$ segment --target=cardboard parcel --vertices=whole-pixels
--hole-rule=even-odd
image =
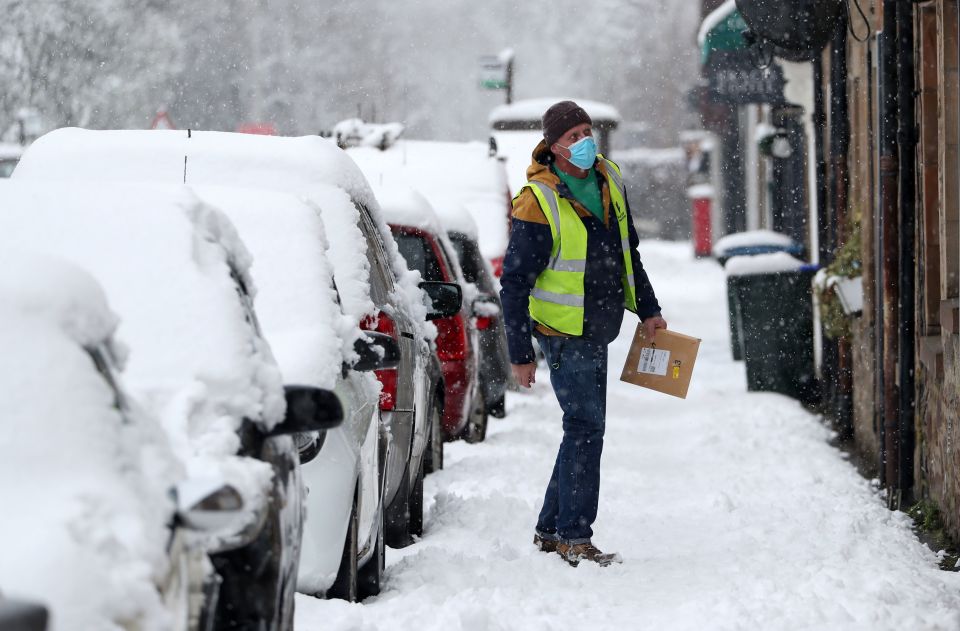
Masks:
[[[658,330],[652,343],[645,338],[642,325],[638,325],[621,377],[623,381],[682,398],[686,398],[701,340],[669,330]]]

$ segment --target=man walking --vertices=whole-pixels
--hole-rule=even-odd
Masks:
[[[563,436],[536,528],[534,542],[541,551],[558,553],[573,567],[583,559],[605,565],[619,561],[619,555],[602,553],[591,542],[598,506],[600,465],[606,413],[607,345],[618,336],[625,308],[638,314],[649,337],[667,326],[637,251],[638,242],[619,169],[614,163],[597,154],[590,116],[573,101],[562,101],[549,108],[543,116],[544,140],[534,149],[532,162],[527,171],[528,182],[514,199],[511,236],[504,263],[501,294],[513,375],[520,386],[529,388],[535,381],[536,361],[531,336],[536,337],[550,368],[550,380],[563,413]]]

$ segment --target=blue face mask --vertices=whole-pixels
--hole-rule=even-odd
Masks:
[[[560,146],[569,150],[571,154],[569,162],[578,168],[586,170],[593,166],[597,156],[597,147],[594,139],[590,136],[586,136],[568,147],[561,145]]]

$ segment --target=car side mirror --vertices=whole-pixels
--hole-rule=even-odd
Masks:
[[[240,530],[249,516],[243,511],[243,500],[237,489],[217,478],[199,478],[186,480],[177,485],[175,491],[178,521],[189,529],[206,533]]]
[[[348,367],[360,372],[396,368],[402,359],[398,341],[389,335],[377,332],[364,332],[354,343],[354,350],[359,355],[359,359]]]
[[[268,432],[267,436],[275,436],[324,431],[336,428],[342,423],[344,414],[340,400],[334,392],[316,387],[293,385],[289,385],[285,387],[286,405],[286,415],[284,421]]]
[[[429,321],[449,317],[458,313],[462,307],[462,290],[458,284],[432,281],[420,282],[419,287],[425,292],[430,301],[431,306],[428,310],[426,319]]]

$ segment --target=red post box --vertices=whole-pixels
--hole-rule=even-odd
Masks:
[[[714,194],[712,185],[699,185],[689,188],[687,194],[691,201],[692,211],[692,219],[691,231],[695,257],[709,257],[712,253],[712,239],[711,218]]]

